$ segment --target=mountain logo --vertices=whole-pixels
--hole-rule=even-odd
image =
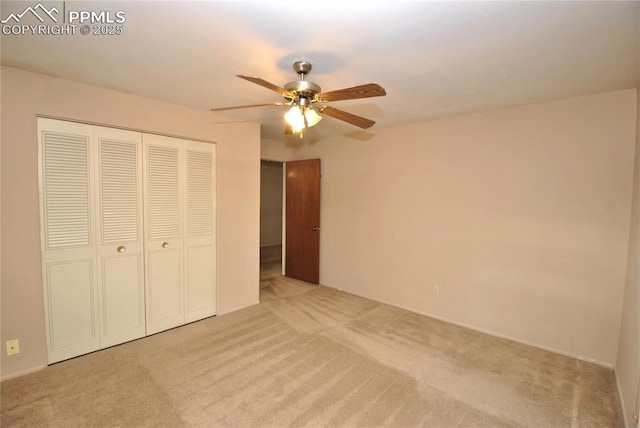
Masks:
[[[0,21],[0,23],[5,24],[12,20],[16,23],[19,23],[22,18],[26,15],[30,14],[36,17],[42,24],[46,21],[42,16],[47,16],[55,23],[59,22],[58,21],[54,14],[59,14],[59,10],[55,6],[48,10],[47,8],[42,5],[42,3],[39,3],[35,6],[29,6],[25,8],[23,12],[19,13],[12,13],[6,18]]]

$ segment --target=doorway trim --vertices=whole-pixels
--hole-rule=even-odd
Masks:
[[[281,178],[282,190],[282,205],[281,228],[281,252],[282,268],[281,273],[284,277],[285,271],[285,263],[286,241],[286,230],[285,226],[286,222],[286,167],[287,161],[278,159],[270,158],[265,158],[261,157],[260,160],[262,169],[262,162],[268,162],[277,163],[282,165],[282,174]],[[260,217],[259,221],[263,220]]]

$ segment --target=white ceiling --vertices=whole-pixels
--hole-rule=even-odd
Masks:
[[[116,36],[2,36],[2,64],[205,110],[217,107],[282,101],[278,94],[234,76],[239,73],[258,76],[280,86],[297,78],[291,64],[298,59],[313,63],[313,70],[308,79],[320,85],[324,92],[375,81],[387,89],[387,97],[335,102],[330,105],[377,121],[368,132],[328,117],[305,134],[305,142],[347,134],[360,139],[379,128],[549,100],[637,87],[640,83],[640,2],[437,2],[415,1],[270,1],[259,2],[159,1],[64,2],[67,10],[125,11],[124,35]],[[284,137],[283,107],[265,107],[211,114],[212,122],[237,121],[260,121],[264,138],[291,142],[296,136]],[[1,14],[4,19],[11,12],[19,12],[34,2],[2,2]],[[63,2],[43,2],[46,6]]]

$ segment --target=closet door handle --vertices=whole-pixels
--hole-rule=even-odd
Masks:
[[[120,246],[117,248],[117,252],[120,253],[124,253],[126,249],[125,246]]]
[[[168,242],[164,241],[166,242],[164,242],[161,244],[162,248],[168,248],[169,246]]]

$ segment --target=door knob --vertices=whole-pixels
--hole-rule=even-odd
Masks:
[[[168,248],[169,245],[168,242],[164,241],[166,242],[164,242],[161,244],[162,248]]]
[[[312,231],[319,231],[320,229],[319,227],[315,226],[316,227],[312,227]]]
[[[120,253],[124,253],[125,251],[125,246],[120,246],[117,248],[117,252]]]

